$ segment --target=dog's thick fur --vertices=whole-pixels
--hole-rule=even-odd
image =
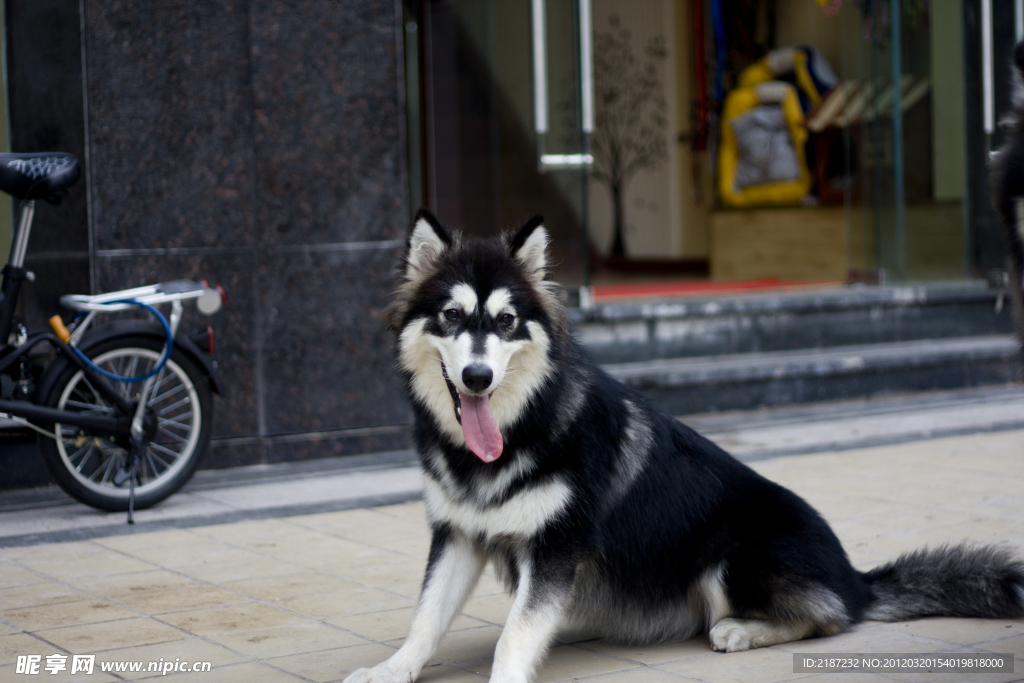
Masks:
[[[863,618],[898,620],[933,615],[1015,618],[1024,615],[1024,565],[1001,548],[958,546],[913,553],[865,574],[854,569],[828,523],[799,496],[765,479],[686,426],[658,411],[641,395],[609,377],[580,350],[568,332],[565,312],[547,278],[547,236],[539,217],[499,239],[477,240],[446,230],[429,213],[418,214],[401,267],[403,280],[387,318],[397,337],[397,364],[406,381],[415,414],[415,439],[425,473],[425,502],[433,536],[421,597],[405,644],[376,668],[354,671],[346,683],[410,683],[429,659],[490,560],[515,598],[495,654],[491,681],[526,683],[559,631],[636,643],[650,643],[708,633],[713,649],[730,652],[840,632]],[[490,418],[501,433],[497,443],[488,440]]]
[[[1008,247],[1007,264],[1009,295],[1020,346],[1022,367],[1024,370],[1024,205],[1024,103],[1024,40],[1014,48],[1013,110],[1003,123],[1006,134],[1006,141],[994,160],[992,178],[993,202],[1005,232]]]

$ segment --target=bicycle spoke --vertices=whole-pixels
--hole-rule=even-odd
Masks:
[[[86,451],[94,446],[93,442],[90,440],[81,445],[74,453],[69,456],[69,460],[73,461],[82,454]]]
[[[158,451],[162,452],[176,460],[180,457],[181,453],[180,452],[176,452],[162,445],[155,442],[150,442],[149,446],[157,450]]]
[[[157,395],[166,379],[172,375],[167,372],[166,364],[157,375],[151,390],[151,397]],[[152,406],[153,402],[152,397],[147,405]]]
[[[148,450],[147,449],[146,458],[150,460],[153,464],[151,468],[155,475],[159,471],[155,464],[157,461],[161,464],[164,471],[171,467],[171,463],[166,462],[154,453]]]
[[[137,362],[137,358],[132,355],[129,361],[122,357],[113,359],[107,362],[104,369],[113,374],[121,376],[127,376],[126,368],[129,363]],[[130,394],[132,387],[131,383],[110,380],[113,385],[114,391],[118,393],[126,401],[130,400]]]
[[[158,494],[172,484],[171,475],[197,455],[196,450],[202,426],[202,401],[198,400],[191,375],[169,361],[152,376],[146,404],[156,419],[156,432],[137,462],[135,485]],[[56,444],[65,468],[81,484],[105,497],[121,497],[127,490],[117,491],[114,482],[116,475],[131,463],[129,451],[109,440],[93,436],[88,429],[56,422],[55,427],[58,438]],[[122,397],[129,403],[135,403],[144,384],[104,379],[105,384],[90,379],[84,371],[74,374],[62,392],[58,407],[78,414],[112,416],[122,414],[118,407]],[[94,362],[105,370],[119,376],[134,377],[152,372],[160,360],[153,350],[127,343],[96,355]],[[100,393],[100,387],[108,394]]]
[[[74,453],[67,458],[74,466],[74,461],[80,456],[84,456],[76,469],[80,472],[92,451],[94,447],[94,443],[90,442],[85,444]]]
[[[76,469],[80,473],[81,473],[85,465],[90,459],[93,453],[100,450],[91,445],[86,450],[85,458],[84,456]]]
[[[107,467],[104,474],[103,478],[100,483],[105,485],[110,479],[111,473],[115,471],[115,459],[111,458]]]
[[[113,408],[105,406],[92,404],[81,401],[77,401],[70,399],[65,402],[65,407],[71,406],[72,407],[82,408],[84,411],[88,411],[91,415],[92,413],[105,414],[110,414],[114,412]]]
[[[103,402],[101,393],[92,385],[87,376],[83,373],[81,378],[85,384],[93,394],[97,401]]]
[[[99,397],[103,395],[98,392],[89,380],[89,378],[85,376],[85,373],[82,373],[82,382],[92,393],[96,400],[103,400]],[[76,387],[75,391],[85,397],[85,392],[80,387]]]
[[[191,401],[191,397],[186,396],[186,397],[160,410],[156,415],[163,415],[167,412],[171,410],[175,409]]]
[[[171,390],[157,397],[152,400],[152,405],[154,405],[160,401],[183,390],[185,385],[179,384],[178,386]]]
[[[163,433],[166,436],[175,441],[179,443],[186,444],[189,440],[177,434],[170,432],[161,425],[158,427],[158,431]]]
[[[166,418],[158,418],[158,423],[162,426],[172,426],[182,430],[189,433],[192,431],[193,426],[191,423],[187,424],[182,423],[175,420],[170,419]]]
[[[95,471],[91,477],[92,481],[96,481],[96,475],[102,473],[102,477],[98,483],[102,485],[107,483],[108,480],[116,462],[116,458],[111,457],[107,461],[105,465]]]
[[[139,356],[132,354],[129,366],[122,373],[118,373],[125,377],[132,377],[139,373],[136,372],[138,366]]]

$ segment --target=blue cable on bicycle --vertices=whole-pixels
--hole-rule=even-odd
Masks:
[[[173,336],[168,322],[158,309],[148,304],[131,299],[124,299],[105,303],[118,304],[128,304],[147,309],[156,317],[161,324],[166,334],[166,349],[154,368],[145,374],[132,377],[123,377],[107,371],[98,366],[76,347],[71,347],[73,352],[90,367],[105,377],[120,382],[135,383],[143,381],[155,375],[163,369],[173,350]]]

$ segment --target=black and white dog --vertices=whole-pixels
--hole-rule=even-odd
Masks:
[[[1008,250],[1007,265],[1009,293],[1013,316],[1021,346],[1021,361],[1024,368],[1024,41],[1016,45],[1013,56],[1014,69],[1013,96],[1013,110],[1003,123],[1007,140],[994,159],[992,179],[993,201],[1006,235]]]
[[[425,473],[425,502],[433,536],[424,582],[408,639],[394,655],[376,667],[353,672],[345,683],[409,683],[417,678],[490,560],[515,599],[496,649],[491,682],[527,682],[560,630],[634,643],[649,643],[709,633],[712,649],[731,652],[840,632],[861,619],[899,620],[930,615],[1013,618],[1024,615],[1024,564],[997,547],[950,547],[910,554],[865,574],[854,569],[829,525],[802,498],[762,477],[683,424],[657,411],[643,396],[612,379],[587,358],[570,336],[565,311],[547,274],[547,234],[538,217],[499,239],[472,239],[446,229],[422,210],[413,225],[402,266],[402,282],[386,317],[397,336],[397,364],[405,378],[416,416],[415,439]]]

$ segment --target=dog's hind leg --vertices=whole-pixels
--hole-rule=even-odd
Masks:
[[[836,592],[823,586],[808,582],[798,585],[791,579],[779,580],[768,604],[749,618],[740,618],[730,615],[724,615],[716,620],[709,632],[709,637],[712,649],[725,652],[735,652],[799,640],[813,636],[830,636],[844,630],[851,622],[845,605]]]
[[[486,560],[485,555],[464,536],[443,526],[434,530],[424,583],[408,637],[402,647],[386,661],[371,669],[359,669],[346,678],[344,683],[410,683],[416,679],[424,665],[435,653],[440,640],[478,581]]]
[[[519,580],[515,598],[503,631],[497,645],[490,683],[528,683],[537,667],[544,657],[564,619],[564,613],[569,600],[571,576],[563,580],[555,579],[547,572],[544,581],[530,562],[521,562],[519,568]]]
[[[726,618],[721,620],[710,629],[709,638],[713,650],[724,652],[735,652],[803,639],[808,637],[819,630],[814,623],[802,621],[774,622],[763,620]]]

